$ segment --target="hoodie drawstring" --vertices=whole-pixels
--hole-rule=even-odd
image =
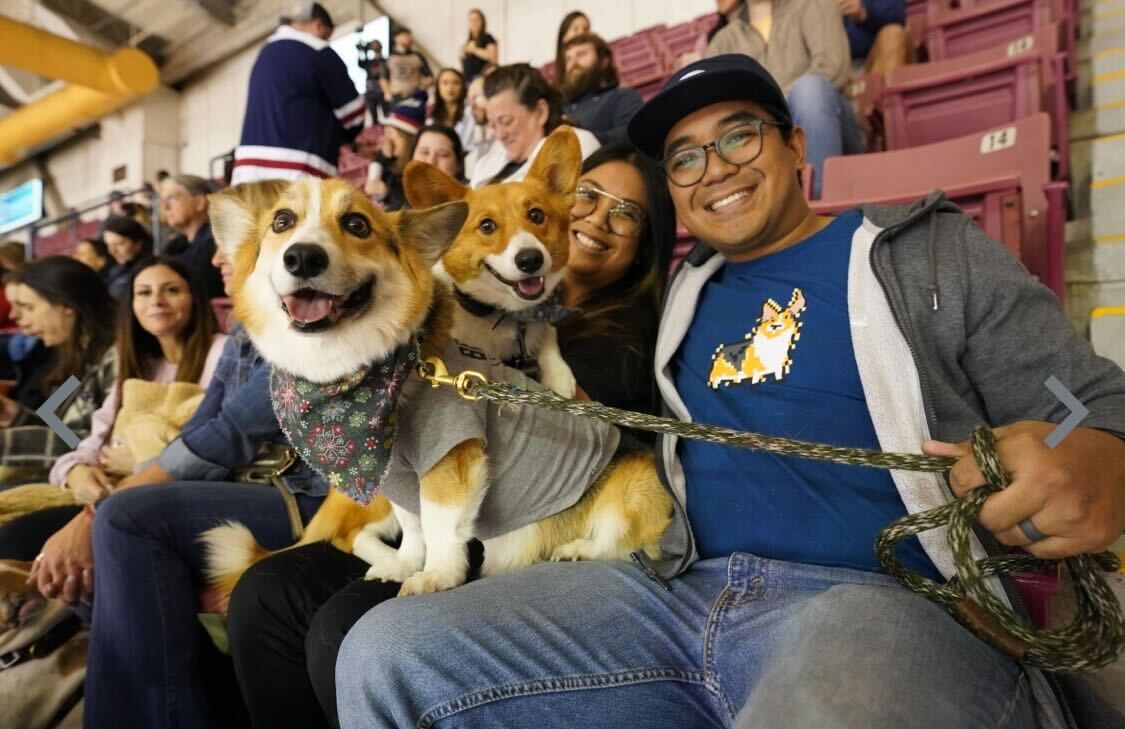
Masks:
[[[936,240],[937,206],[931,211],[928,240],[928,247],[929,267],[931,280],[930,289],[932,297],[934,311],[939,310],[939,291],[936,266]]]

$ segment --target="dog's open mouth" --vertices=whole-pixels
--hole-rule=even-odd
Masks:
[[[545,278],[542,276],[536,276],[514,281],[501,276],[498,272],[486,263],[483,263],[484,267],[498,280],[511,288],[521,299],[533,301],[541,297],[545,289]]]
[[[344,317],[353,316],[365,310],[370,304],[375,281],[373,275],[348,295],[335,295],[309,288],[303,288],[282,297],[282,306],[291,319],[292,327],[305,332],[313,332],[322,331],[331,327]]]

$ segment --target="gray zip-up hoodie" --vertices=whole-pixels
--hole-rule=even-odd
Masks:
[[[1051,291],[1034,280],[1010,253],[990,238],[939,191],[911,206],[863,208],[864,220],[853,236],[848,275],[848,304],[853,347],[867,403],[882,450],[917,453],[928,437],[951,442],[966,440],[976,426],[996,427],[1021,420],[1061,422],[1070,412],[1043,384],[1053,374],[1091,411],[1081,425],[1125,436],[1125,373],[1114,363],[1098,356],[1069,323]],[[691,322],[702,290],[725,259],[702,243],[689,255],[673,279],[665,301],[656,354],[656,378],[667,412],[686,422],[692,419],[675,388],[670,364]],[[662,544],[669,559],[655,564],[637,556],[638,563],[660,581],[678,575],[697,559],[686,511],[686,482],[673,436],[661,436],[657,444],[658,464],[665,482],[675,497],[676,513]],[[946,503],[952,495],[944,478],[936,473],[890,472],[910,514]],[[920,534],[922,545],[939,570],[948,577],[954,570],[943,528]],[[1033,671],[1044,727],[1067,726],[1039,673]],[[998,579],[992,585],[1002,596],[1012,597]],[[981,538],[994,547],[988,534]]]

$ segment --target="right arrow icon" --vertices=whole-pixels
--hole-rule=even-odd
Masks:
[[[1046,444],[1053,449],[1068,435],[1072,432],[1089,413],[1088,409],[1070,392],[1062,384],[1053,374],[1046,380],[1045,385],[1071,412],[1069,416],[1052,431],[1045,439]]]

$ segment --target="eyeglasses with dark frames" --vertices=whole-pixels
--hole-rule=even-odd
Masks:
[[[713,149],[720,159],[732,165],[740,167],[750,163],[760,155],[763,147],[763,125],[786,128],[786,124],[759,119],[755,119],[739,125],[724,133],[709,144],[680,148],[660,161],[660,165],[669,181],[679,187],[690,187],[701,181],[706,173],[709,160],[708,150]]]
[[[622,236],[627,236],[636,232],[647,218],[646,212],[636,204],[613,195],[601,189],[585,183],[579,183],[576,189],[575,202],[571,210],[571,217],[576,220],[588,217],[596,211],[599,203],[599,197],[604,197],[611,201],[607,216],[607,226],[612,233]]]

